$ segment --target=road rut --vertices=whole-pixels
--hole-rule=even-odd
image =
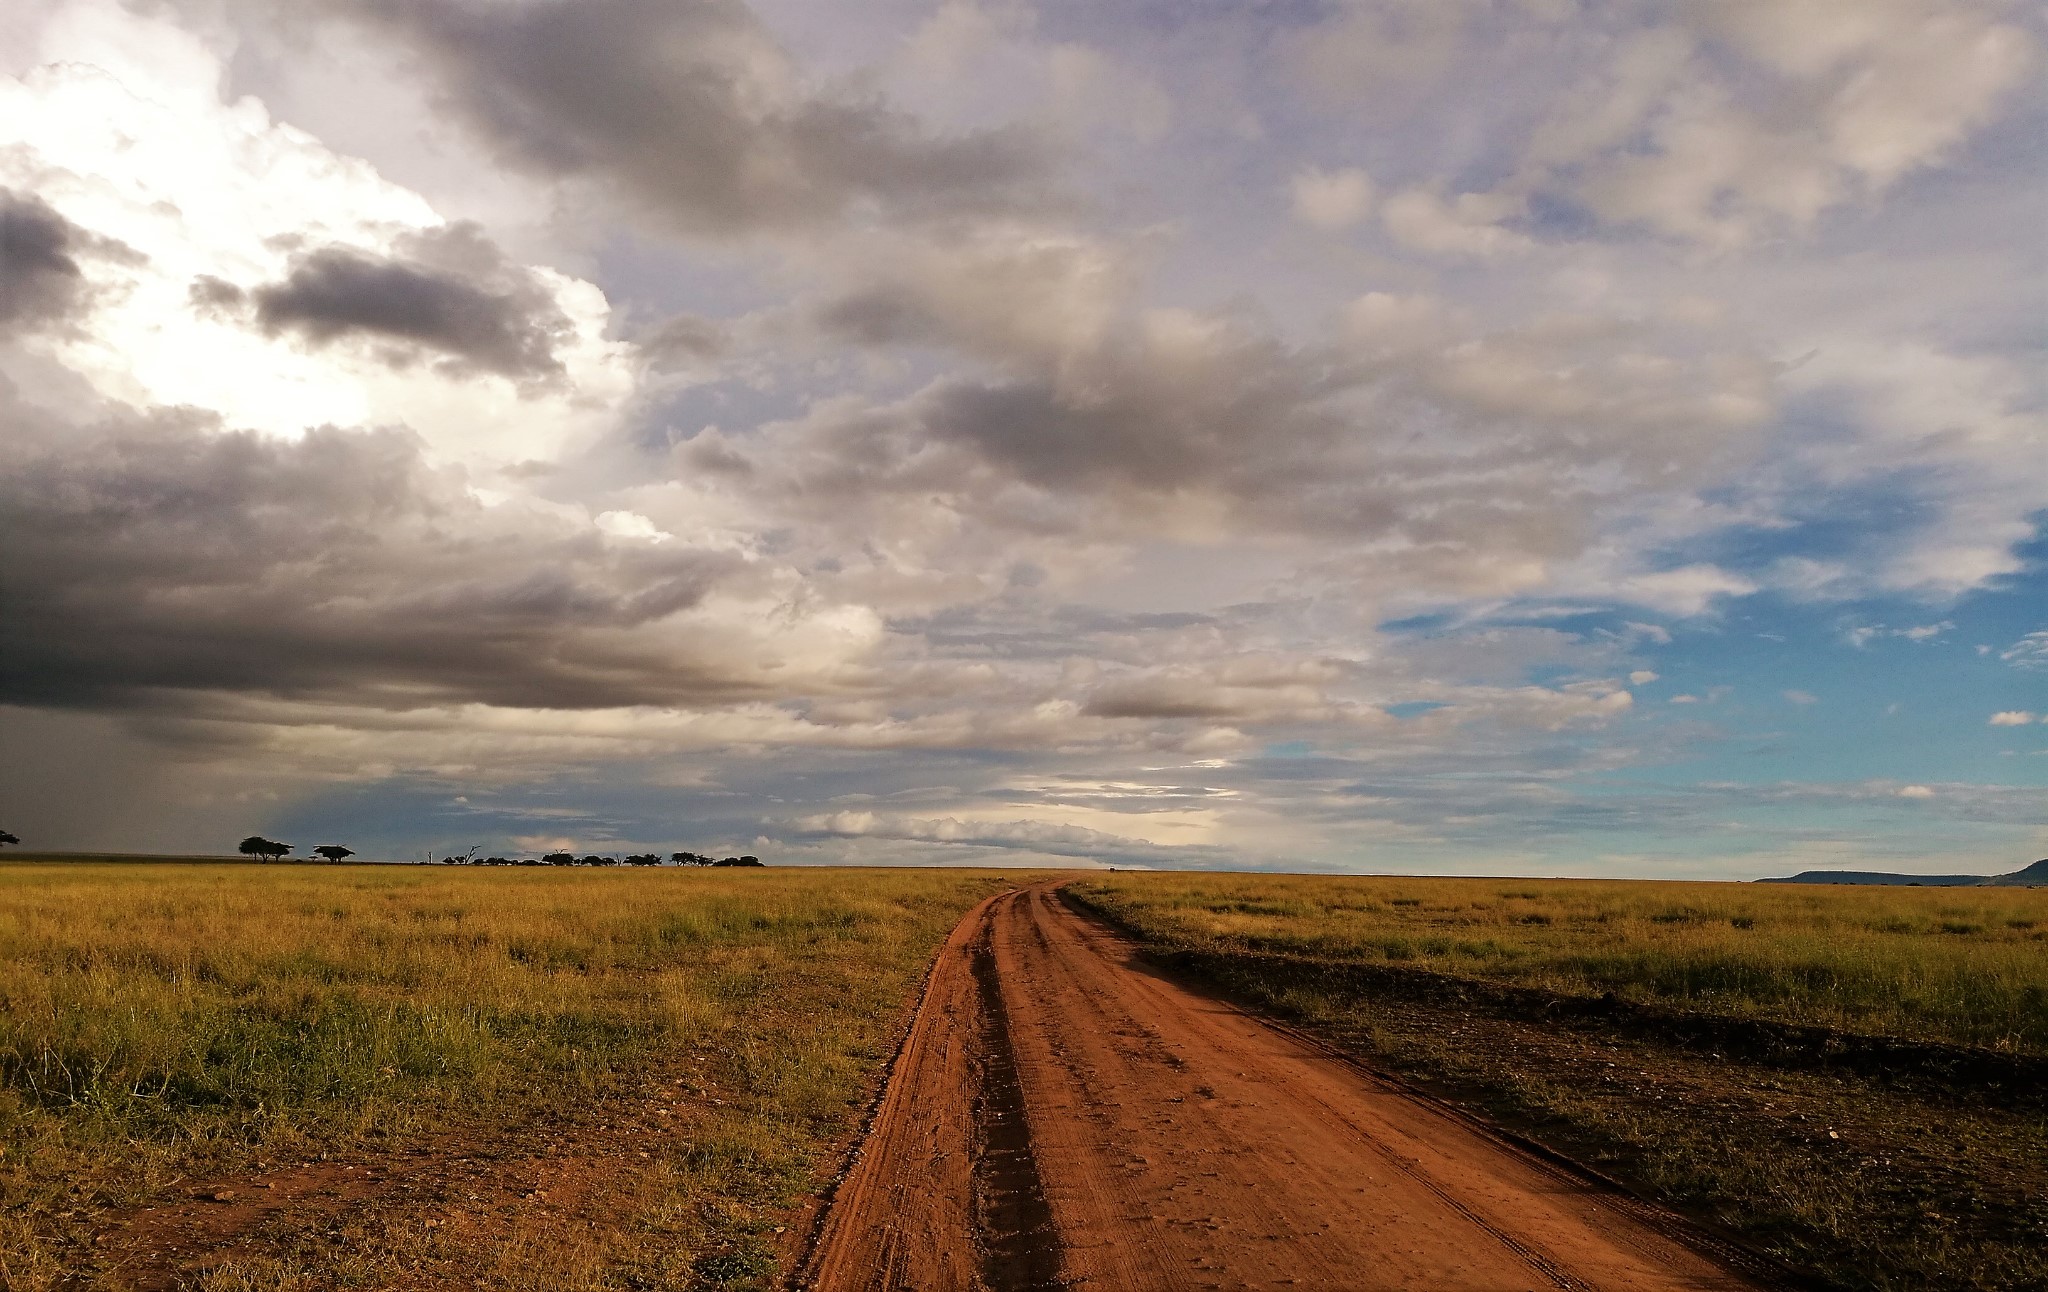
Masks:
[[[1290,1033],[1177,983],[1142,964],[1132,943],[1070,909],[1047,884],[990,898],[966,917],[943,949],[866,1143],[828,1210],[801,1283],[824,1292],[988,1292],[1061,1287],[1136,1292],[1250,1288],[1475,1290],[1731,1290],[1757,1287],[1706,1255],[1681,1223],[1530,1154]]]

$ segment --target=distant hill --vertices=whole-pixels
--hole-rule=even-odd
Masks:
[[[1961,875],[1919,875],[1879,872],[1807,870],[1791,877],[1766,879],[1757,882],[1853,885],[1894,885],[1936,887],[2048,886],[2048,859],[2043,859],[2013,873],[1991,876]]]

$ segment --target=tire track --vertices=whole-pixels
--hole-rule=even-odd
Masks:
[[[992,949],[985,935],[974,948],[971,964],[981,1010],[976,1089],[974,1095],[976,1137],[971,1152],[974,1187],[973,1238],[981,1254],[981,1281],[990,1292],[1023,1292],[1064,1286],[1057,1233],[1043,1190],[1027,1119]]]
[[[1286,1286],[1348,1292],[1425,1287],[1449,1292],[1602,1292],[1732,1292],[1757,1286],[1702,1250],[1684,1222],[1566,1171],[1307,1042],[1142,966],[1129,942],[1052,900],[1053,884],[985,902],[949,938],[867,1146],[834,1202],[802,1285],[826,1292],[1000,1292],[1068,1288],[1145,1292]]]

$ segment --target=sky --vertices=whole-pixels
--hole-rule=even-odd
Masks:
[[[870,0],[13,0],[0,15],[0,824],[34,848],[225,852],[249,832],[391,858],[551,850],[751,852],[776,863],[1035,864],[1744,879],[1814,868],[2000,873],[2048,854],[2048,85],[2044,10],[2002,0]]]

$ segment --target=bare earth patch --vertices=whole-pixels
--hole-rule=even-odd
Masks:
[[[1069,908],[1043,885],[989,899],[949,939],[861,1157],[838,1191],[801,1284],[825,1292],[1098,1288],[1135,1292],[1286,1287],[1487,1292],[1510,1288],[1736,1291],[1771,1281],[1773,1267],[1661,1210],[1496,1134],[1486,1125],[1386,1081],[1301,1035],[1278,1028],[1148,967],[1134,943]]]

